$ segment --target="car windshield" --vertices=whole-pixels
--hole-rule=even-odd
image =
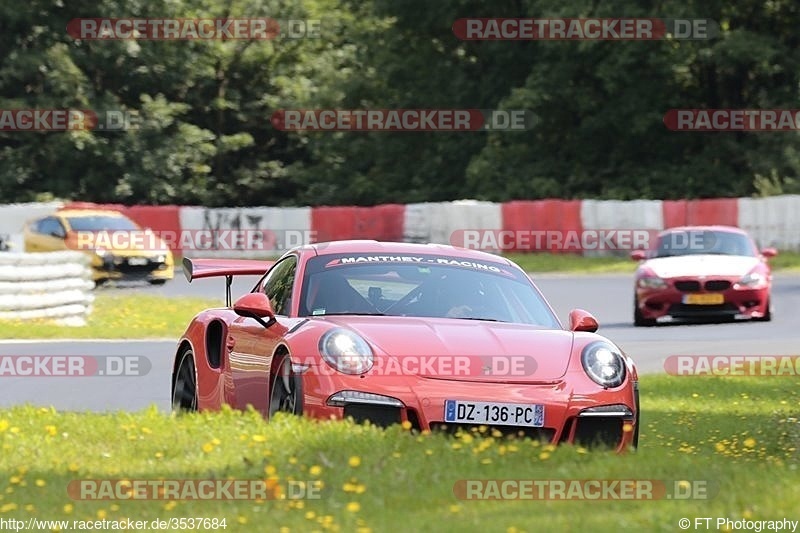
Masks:
[[[655,257],[666,257],[705,254],[712,254],[755,257],[757,253],[752,241],[744,234],[725,231],[707,230],[688,230],[669,232],[659,236]]]
[[[558,322],[549,307],[524,273],[499,263],[473,261],[460,258],[424,255],[410,256],[375,256],[355,255],[320,256],[312,259],[307,263],[301,297],[300,316],[315,316],[344,314],[452,318],[520,323],[559,329]]]
[[[67,221],[73,231],[92,231],[115,230],[135,230],[139,229],[134,223],[125,217],[100,215],[94,216],[67,217]]]

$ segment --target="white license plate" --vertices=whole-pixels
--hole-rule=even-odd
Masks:
[[[128,264],[131,266],[143,266],[148,264],[148,259],[143,257],[132,257],[128,258]]]
[[[445,422],[496,425],[502,425],[532,427],[544,427],[544,405],[536,404],[523,404],[445,400]]]

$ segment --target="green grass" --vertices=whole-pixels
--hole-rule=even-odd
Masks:
[[[255,413],[226,412],[176,417],[149,410],[137,413],[93,414],[60,413],[26,406],[0,412],[0,518],[89,520],[94,519],[200,517],[227,519],[227,531],[449,531],[679,531],[678,520],[684,517],[728,517],[732,519],[797,519],[800,478],[798,470],[800,383],[796,378],[699,378],[648,376],[641,380],[643,416],[639,451],[623,455],[564,446],[554,449],[529,440],[502,440],[477,433],[463,438],[413,434],[397,426],[386,430],[340,422],[323,422],[281,417],[268,424]],[[617,479],[706,480],[711,488],[711,499],[639,501],[461,501],[454,496],[453,484],[464,479]],[[238,479],[276,479],[278,487],[290,480],[321,484],[321,499],[245,501],[75,501],[65,491],[71,479],[226,478]]]
[[[775,257],[769,260],[774,270],[779,271],[787,271],[800,272],[800,253],[796,252],[781,252]]]
[[[579,273],[589,274],[610,273],[633,273],[638,263],[627,256],[621,257],[612,256],[608,257],[586,257],[574,254],[524,253],[512,253],[503,255],[518,264],[524,271],[535,273],[557,272],[574,274]],[[782,252],[777,256],[769,261],[775,272],[781,271],[800,272],[800,253],[794,252]]]
[[[510,253],[503,256],[518,264],[525,272],[538,273],[552,272],[571,273],[634,273],[637,262],[625,257],[586,257],[574,254],[527,253]]]
[[[98,293],[87,325],[82,327],[57,326],[45,321],[0,321],[0,339],[102,338],[107,339],[140,338],[177,338],[185,329],[192,317],[205,308],[222,305],[219,300],[186,297],[174,298],[151,295],[117,295],[105,293]]]

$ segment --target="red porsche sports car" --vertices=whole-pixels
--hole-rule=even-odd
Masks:
[[[632,259],[641,261],[635,275],[634,326],[652,326],[662,319],[693,319],[714,317],[743,318],[765,321],[771,320],[772,314],[771,292],[772,276],[767,259],[778,254],[774,248],[766,248],[760,251],[746,232],[736,227],[722,226],[687,226],[673,228],[660,233],[652,250],[637,250],[631,253]]]
[[[297,247],[274,262],[208,259],[184,260],[184,272],[189,280],[221,275],[227,279],[228,307],[205,310],[193,319],[178,344],[172,374],[172,399],[175,410],[217,409],[224,404],[244,409],[250,404],[268,418],[279,410],[320,419],[349,417],[383,426],[406,422],[418,430],[447,430],[484,426],[553,443],[601,444],[621,450],[637,444],[639,412],[637,373],[633,361],[612,342],[595,333],[599,325],[589,313],[578,309],[571,311],[569,329],[565,329],[530,278],[514,263],[495,255],[448,246],[367,241],[342,241]],[[263,275],[253,289],[231,304],[230,281],[236,275]]]

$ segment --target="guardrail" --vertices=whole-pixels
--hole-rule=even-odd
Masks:
[[[80,326],[85,325],[94,299],[92,292],[94,285],[92,281],[88,255],[79,252],[63,251],[46,253],[0,253],[0,320],[35,320],[40,319],[51,320],[60,325]]]

